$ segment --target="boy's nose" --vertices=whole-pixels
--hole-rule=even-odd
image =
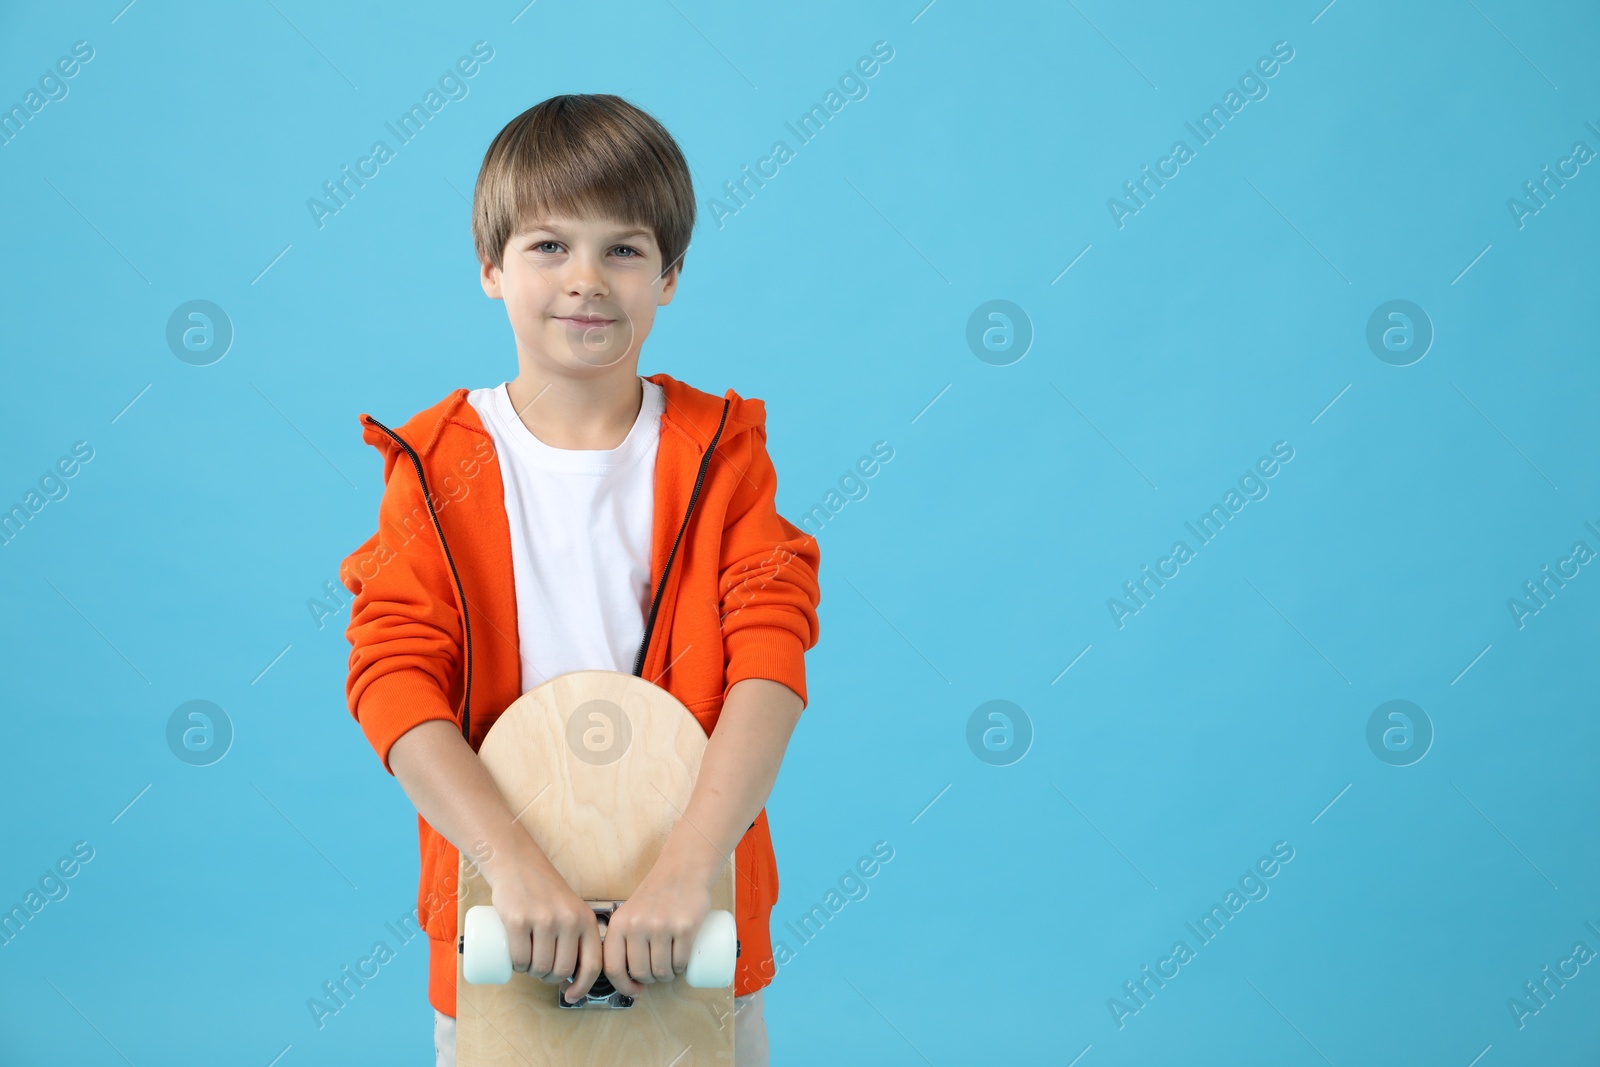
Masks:
[[[596,263],[586,257],[578,256],[571,261],[568,270],[567,284],[570,294],[583,299],[606,295],[607,287],[603,272]]]

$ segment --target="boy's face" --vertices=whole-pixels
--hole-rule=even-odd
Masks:
[[[663,277],[662,253],[650,229],[609,218],[582,219],[565,216],[548,216],[512,236],[503,252],[503,269],[484,263],[480,278],[487,296],[504,301],[517,343],[520,366],[544,376],[586,376],[591,372],[627,365],[634,374],[640,347],[653,325],[655,309],[672,301],[678,274],[676,266]]]

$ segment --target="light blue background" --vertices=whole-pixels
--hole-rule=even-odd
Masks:
[[[0,904],[9,907],[80,839],[96,855],[0,955],[0,1062],[7,1064],[431,1064],[424,943],[412,942],[320,1030],[306,1003],[415,904],[415,814],[344,708],[347,610],[317,625],[309,605],[375,525],[382,467],[356,422],[363,411],[394,425],[459,386],[495,385],[517,371],[508,321],[477,284],[468,207],[483,149],[506,121],[553,93],[614,92],[650,110],[677,137],[692,167],[701,213],[678,298],[658,317],[639,368],[767,401],[781,512],[798,522],[881,440],[895,455],[822,530],[822,640],[808,658],[809,702],[769,806],[782,877],[773,933],[807,913],[878,840],[895,855],[778,976],[765,1002],[775,1064],[1555,1064],[1592,1063],[1600,1036],[1600,965],[1589,964],[1519,1030],[1507,1002],[1581,941],[1600,951],[1596,695],[1600,573],[1590,564],[1520,629],[1506,603],[1581,540],[1600,550],[1596,266],[1600,164],[1590,163],[1520,229],[1506,203],[1580,139],[1600,150],[1600,19],[1592,5],[1462,2],[1006,5],[622,3],[332,5],[283,0],[227,5],[113,1],[0,9],[0,103],[9,108],[79,39],[95,56],[0,154],[5,223],[0,501],[8,509],[81,439],[95,456],[0,554],[6,694]],[[321,230],[305,204],[481,39],[495,58]],[[1106,605],[1280,440],[1295,454],[1213,542],[1119,630]],[[895,56],[791,163],[720,229],[711,200],[881,39]],[[1281,840],[1295,858],[1121,1029],[1107,1007],[1249,868]],[[1295,57],[1120,230],[1106,205],[1281,40]],[[167,748],[168,716],[194,698],[225,708],[236,734],[221,762],[192,768]],[[237,331],[226,358],[200,368],[176,359],[163,335],[174,308],[214,300]],[[1437,735],[1420,763],[1388,766],[1366,744],[1368,716],[1391,698],[1419,704]],[[1391,367],[1366,345],[1368,316],[1394,298],[1422,306],[1437,335],[1419,363]],[[968,317],[995,298],[1021,306],[1035,335],[1024,359],[995,367],[967,347]],[[1034,734],[1020,762],[991,767],[967,747],[968,717],[991,699],[1018,704]]]

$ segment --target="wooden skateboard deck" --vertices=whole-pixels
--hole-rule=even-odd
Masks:
[[[581,899],[625,901],[647,875],[690,798],[708,738],[697,719],[670,693],[631,674],[597,670],[565,673],[524,694],[503,713],[488,732],[478,753],[512,812]],[[564,1009],[558,1006],[559,987],[517,972],[507,984],[474,985],[465,981],[457,954],[457,1062],[460,1067],[613,1067],[620,1064],[734,1067],[733,988],[691,988],[682,976],[671,982],[650,984],[627,1009]],[[459,874],[458,929],[464,930],[467,908],[492,903],[489,885],[464,856]],[[734,871],[731,859],[713,889],[711,908],[734,911]]]

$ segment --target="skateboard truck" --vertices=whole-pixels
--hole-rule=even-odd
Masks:
[[[512,978],[510,951],[504,925],[493,906],[479,905],[467,909],[463,930],[458,939],[458,952],[462,957],[462,977],[471,984],[504,984]],[[687,985],[697,988],[720,988],[731,984],[741,947],[736,936],[736,923],[731,912],[715,908],[709,911],[696,937],[684,977]],[[565,979],[556,989],[556,1004],[563,1009],[625,1009],[631,1007],[635,998],[616,990],[603,971],[596,978],[588,993],[574,1003],[567,1003],[563,995],[573,979]],[[586,901],[596,915],[602,939],[612,916],[625,901],[616,900]]]

